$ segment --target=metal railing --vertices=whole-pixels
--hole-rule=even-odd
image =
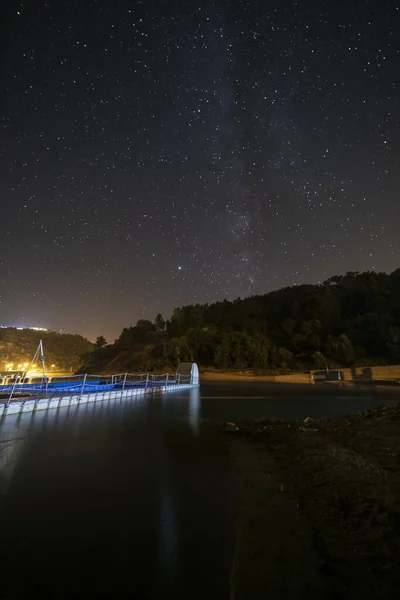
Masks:
[[[165,388],[191,384],[191,375],[161,374],[152,374],[148,373],[134,374],[124,373],[115,375],[106,376],[85,374],[62,377],[42,377],[24,378],[16,376],[8,380],[0,386],[0,403],[6,404],[7,409],[13,401],[39,400],[46,399],[77,397],[81,399],[86,395],[95,396],[95,400],[103,398],[115,398],[132,395],[158,388]]]

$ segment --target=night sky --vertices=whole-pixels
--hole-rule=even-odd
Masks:
[[[400,13],[398,2],[367,0],[354,1],[150,0],[137,1],[51,0],[44,2],[8,2],[1,15],[0,180],[1,299],[0,325],[44,326],[94,337],[103,333],[111,343],[123,327],[161,312],[168,318],[174,306],[261,294],[286,285],[321,282],[329,276],[351,270],[392,271],[400,266],[399,158],[400,138]]]

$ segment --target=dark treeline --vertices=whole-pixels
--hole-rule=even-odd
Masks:
[[[13,363],[13,369],[18,370],[18,364],[30,363],[38,346],[40,338],[43,340],[46,361],[46,365],[49,369],[54,364],[56,369],[65,371],[76,370],[82,362],[82,357],[91,352],[94,345],[81,335],[62,334],[51,331],[38,331],[27,329],[19,330],[15,328],[0,328],[0,371],[4,371],[9,363]]]
[[[104,338],[99,338],[94,351],[90,355],[84,367],[90,370],[111,371],[155,370],[176,366],[179,361],[197,361],[200,365],[224,369],[253,370],[264,372],[290,371],[400,362],[400,269],[390,275],[372,272],[358,273],[350,272],[345,275],[332,277],[320,285],[305,285],[289,287],[260,296],[201,305],[192,305],[176,308],[167,322],[158,314],[154,323],[143,319],[133,327],[125,328],[113,345],[106,345]]]

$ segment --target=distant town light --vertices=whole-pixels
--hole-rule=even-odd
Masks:
[[[38,331],[48,331],[48,329],[43,327],[38,327],[34,326],[30,327],[17,327],[14,325],[0,325],[0,328],[15,328],[18,330],[22,330],[26,329]]]

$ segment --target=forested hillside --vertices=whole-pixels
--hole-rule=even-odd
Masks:
[[[193,305],[176,308],[171,317],[165,324],[160,314],[154,322],[140,320],[135,327],[125,328],[113,345],[99,343],[84,367],[92,370],[113,371],[149,370],[175,366],[181,360],[194,360],[202,366],[212,366],[223,369],[251,369],[267,372],[371,364],[400,363],[400,269],[390,275],[372,272],[358,273],[350,272],[342,276],[335,276],[320,285],[305,285],[289,287],[260,296],[202,305]]]
[[[44,349],[46,360],[46,365],[50,368],[53,363],[58,370],[72,371],[76,370],[82,362],[84,356],[91,352],[93,348],[93,344],[80,335],[62,334],[50,331],[38,331],[27,329],[19,330],[15,328],[2,328],[0,331],[0,371],[4,370],[8,364],[13,363],[13,368],[17,370],[18,364],[30,363],[36,351],[40,339],[43,340]]]

